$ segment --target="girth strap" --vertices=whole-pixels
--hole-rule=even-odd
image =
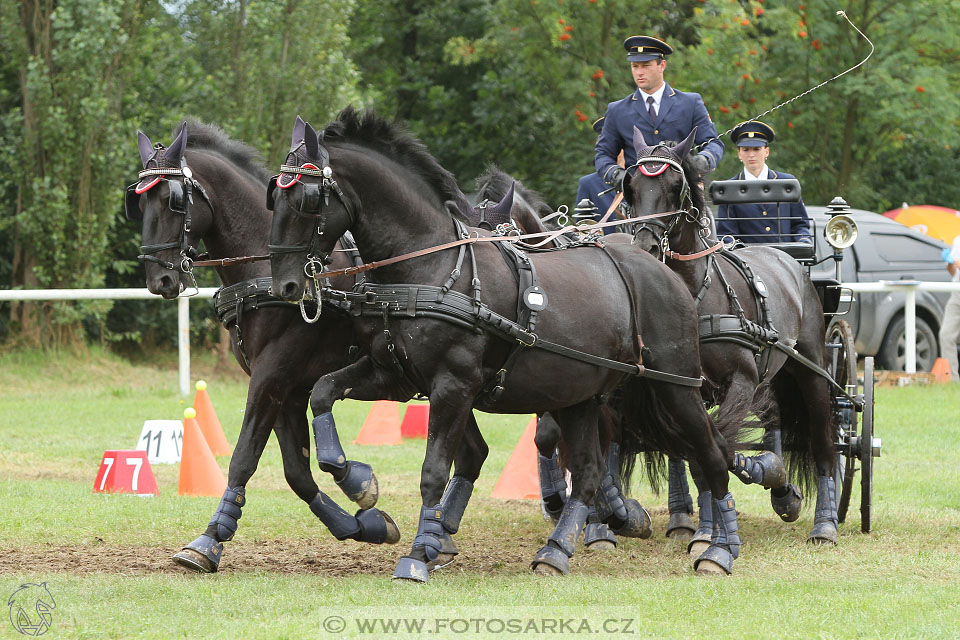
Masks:
[[[702,378],[692,378],[646,368],[641,364],[624,363],[584,352],[545,340],[513,321],[495,312],[481,302],[478,311],[474,310],[475,301],[467,296],[455,291],[448,292],[437,302],[439,287],[424,285],[386,284],[366,283],[353,292],[326,290],[325,296],[343,302],[353,316],[379,316],[384,313],[396,316],[438,318],[471,330],[478,325],[504,339],[518,341],[523,346],[543,349],[575,360],[637,376],[684,386],[697,387],[702,386]]]

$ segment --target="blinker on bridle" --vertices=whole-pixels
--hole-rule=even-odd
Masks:
[[[329,154],[321,145],[320,150],[322,168],[310,162],[305,162],[301,165],[284,163],[280,166],[280,173],[270,178],[267,189],[267,208],[273,212],[275,205],[275,192],[277,188],[286,190],[298,183],[302,186],[303,190],[299,206],[289,205],[296,215],[317,221],[308,244],[296,245],[280,245],[268,244],[269,255],[305,252],[306,257],[303,269],[317,306],[316,315],[312,318],[307,315],[302,297],[299,303],[302,317],[307,322],[312,324],[319,320],[322,310],[322,306],[318,293],[320,289],[319,278],[329,260],[329,255],[324,256],[319,246],[325,232],[331,192],[335,193],[344,205],[346,211],[352,222],[353,217],[342,190],[333,178],[333,171],[329,164]],[[320,178],[320,183],[306,182],[299,179],[305,175]],[[299,146],[289,153],[288,158],[297,159],[296,152]],[[293,175],[286,181],[282,180],[286,174]]]
[[[162,267],[188,276],[192,280],[193,296],[200,291],[192,272],[193,261],[198,255],[197,249],[189,245],[188,235],[191,229],[190,205],[193,204],[193,192],[195,188],[209,204],[210,200],[204,188],[193,176],[191,169],[187,165],[185,157],[180,157],[181,168],[146,168],[138,173],[138,182],[127,187],[125,195],[125,213],[129,220],[142,222],[142,213],[139,207],[139,198],[162,181],[167,183],[169,190],[168,208],[172,212],[183,216],[183,223],[180,228],[178,240],[173,242],[141,246],[142,254],[137,257],[140,262],[154,262]],[[153,255],[167,249],[179,249],[179,262],[175,263],[163,260]],[[155,160],[157,154],[165,148],[157,143],[153,157],[149,160]],[[138,187],[143,180],[152,177],[156,178],[142,188]],[[170,177],[183,178],[178,180]]]
[[[690,186],[680,162],[671,157],[665,157],[657,155],[647,155],[639,158],[631,168],[637,168],[638,172],[644,176],[652,178],[658,178],[664,191],[666,190],[663,180],[663,174],[669,168],[679,173],[683,181],[680,193],[677,211],[668,222],[653,219],[637,226],[634,231],[634,235],[645,229],[651,232],[659,245],[661,250],[661,261],[665,261],[670,252],[669,241],[670,232],[680,219],[681,215],[701,226],[701,231],[707,231],[709,227],[702,224],[698,215],[691,216],[691,212],[701,213],[693,206]],[[661,144],[652,147],[654,153],[658,149],[662,148],[672,153],[670,149]],[[654,226],[662,230],[659,235]]]

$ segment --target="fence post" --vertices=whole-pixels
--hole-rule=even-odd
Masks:
[[[179,367],[179,391],[182,396],[188,396],[190,391],[190,345],[189,308],[189,297],[182,296],[177,298],[178,304],[178,345]]]
[[[904,312],[905,324],[905,373],[916,373],[916,286],[911,286],[906,288],[905,295],[905,308]]]

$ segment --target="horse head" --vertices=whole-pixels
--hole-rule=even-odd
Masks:
[[[127,187],[125,198],[125,211],[128,219],[142,222],[142,242],[140,259],[145,265],[147,289],[168,299],[176,298],[182,289],[191,285],[196,286],[191,274],[192,262],[197,256],[197,245],[204,229],[209,222],[210,212],[207,192],[194,177],[185,157],[188,134],[186,120],[174,131],[174,138],[169,147],[152,143],[147,135],[138,130],[138,147],[143,169],[139,174],[139,181]],[[204,206],[192,206],[201,201]]]
[[[313,277],[323,270],[337,241],[350,227],[353,217],[352,207],[337,180],[342,175],[331,166],[330,154],[323,140],[323,134],[319,133],[298,115],[294,125],[290,150],[279,174],[270,178],[267,188],[267,208],[275,212],[269,244],[274,294],[287,301],[297,301],[303,298],[306,282],[305,277]],[[309,238],[308,243],[303,244],[303,238]]]
[[[494,207],[488,206],[483,218],[489,222],[491,218],[491,208],[500,212],[500,216],[506,218],[500,222],[513,221],[522,233],[527,234],[548,232],[553,229],[542,219],[554,212],[539,193],[528,188],[520,181],[492,164],[476,181],[478,202],[499,200],[499,204]],[[481,226],[482,220],[470,218],[470,226]],[[494,229],[495,225],[489,228]]]
[[[633,173],[628,172],[624,180],[623,190],[624,198],[631,207],[633,216],[642,216],[660,213],[665,215],[640,222],[634,227],[634,244],[662,259],[664,249],[671,245],[677,248],[691,240],[696,240],[696,234],[689,237],[689,228],[681,222],[692,219],[699,232],[699,224],[704,205],[700,176],[688,157],[696,132],[696,128],[682,141],[673,145],[666,143],[648,145],[639,129],[634,126],[634,142],[637,158]]]

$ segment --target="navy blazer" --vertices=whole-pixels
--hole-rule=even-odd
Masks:
[[[624,150],[626,167],[636,163],[636,153],[633,143],[633,126],[638,126],[649,146],[664,141],[680,142],[697,126],[695,139],[696,146],[718,135],[699,93],[676,91],[666,83],[656,121],[651,118],[646,105],[639,99],[637,90],[627,97],[608,105],[602,130],[596,144],[595,168],[601,178],[615,165],[620,149]],[[715,169],[724,153],[723,143],[718,139],[713,139],[699,151],[708,157],[711,169]]]
[[[746,243],[812,242],[809,220],[803,201],[790,203],[771,203],[728,205],[720,205],[716,211],[717,237],[732,236]],[[794,179],[792,175],[768,169],[767,179]],[[743,170],[733,180],[744,180]]]

